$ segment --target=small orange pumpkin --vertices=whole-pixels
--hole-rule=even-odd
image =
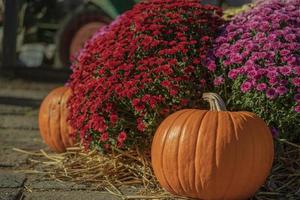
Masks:
[[[204,93],[203,98],[209,101],[211,110],[186,109],[174,113],[165,119],[158,128],[155,134],[152,145],[151,153],[154,172],[160,183],[164,188],[173,194],[195,198],[206,199],[246,199],[252,196],[266,180],[272,165],[274,154],[273,140],[269,129],[265,122],[254,114],[249,112],[231,112],[227,111],[223,100],[217,95],[213,93]]]
[[[67,102],[71,94],[71,89],[67,87],[59,87],[50,92],[48,96],[44,99],[40,107],[39,114],[39,125],[40,133],[42,137],[45,142],[50,148],[52,150],[56,152],[65,152],[66,148],[74,145],[74,139],[69,136],[72,131],[72,127],[68,124],[67,119],[68,115]]]

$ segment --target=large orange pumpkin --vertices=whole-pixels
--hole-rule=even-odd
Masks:
[[[71,94],[71,89],[67,87],[59,87],[50,92],[50,93],[43,101],[40,107],[39,114],[39,125],[40,133],[42,137],[45,142],[50,148],[52,150],[56,152],[65,152],[66,148],[74,145],[74,139],[69,136],[72,131],[72,129],[68,123],[67,118],[68,115],[67,102]]]
[[[249,112],[232,112],[226,111],[225,105],[222,99],[217,95],[213,93],[204,93],[203,98],[209,101],[211,110],[186,109],[174,113],[165,119],[161,124],[157,130],[153,140],[151,153],[154,172],[163,188],[174,194],[184,196],[203,199],[225,200],[242,199],[246,199],[252,196],[266,180],[273,162],[274,152],[272,136],[268,127],[265,122],[254,114]]]

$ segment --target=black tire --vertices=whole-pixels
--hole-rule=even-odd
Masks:
[[[92,5],[85,5],[77,8],[72,14],[68,15],[66,19],[61,23],[61,27],[58,31],[56,35],[56,44],[57,52],[56,59],[54,67],[58,68],[63,67],[63,68],[67,67],[67,68],[71,65],[70,58],[70,49],[73,38],[80,29],[80,28],[89,23],[98,22],[105,24],[109,24],[112,20],[103,10]]]

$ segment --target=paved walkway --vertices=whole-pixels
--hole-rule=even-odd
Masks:
[[[0,200],[20,200],[18,199],[30,200],[91,200],[95,199],[100,200],[118,199],[105,191],[96,191],[83,185],[76,185],[68,183],[62,183],[54,181],[46,181],[36,175],[27,175],[16,172],[28,167],[29,164],[27,155],[14,151],[13,148],[18,148],[30,151],[36,151],[42,148],[48,149],[43,143],[39,134],[37,120],[38,108],[43,98],[54,88],[62,84],[52,83],[37,83],[19,80],[10,81],[0,78]]]

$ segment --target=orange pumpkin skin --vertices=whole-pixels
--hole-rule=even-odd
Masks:
[[[195,198],[218,200],[247,199],[253,195],[265,181],[272,166],[274,152],[272,136],[268,127],[262,119],[258,118],[255,114],[247,112],[212,111],[192,109],[186,109],[174,113],[165,119],[158,128],[155,134],[152,145],[151,153],[154,172],[161,185],[167,190],[173,194]]]
[[[40,107],[39,114],[39,125],[40,133],[42,137],[45,142],[50,148],[52,150],[59,153],[65,152],[67,147],[73,146],[75,142],[73,138],[69,137],[72,130],[71,126],[68,124],[67,119],[68,115],[67,102],[72,92],[70,88],[66,87],[59,87],[50,92],[48,96],[44,99]]]

